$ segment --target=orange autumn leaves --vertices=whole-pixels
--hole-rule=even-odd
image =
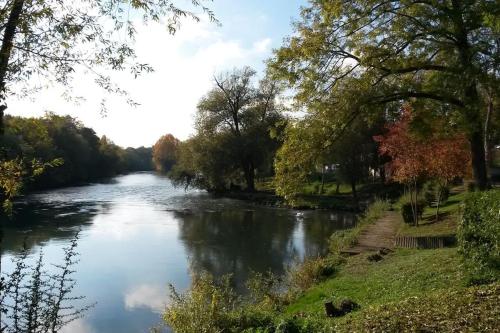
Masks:
[[[399,121],[388,127],[386,135],[374,137],[374,140],[379,143],[379,151],[381,155],[385,155],[390,157],[389,170],[392,179],[401,183],[410,184],[422,179],[435,179],[442,183],[448,183],[456,178],[461,178],[468,174],[470,169],[470,155],[468,147],[468,143],[464,135],[457,134],[450,137],[442,137],[432,136],[424,139],[417,137],[411,133],[410,126],[413,116],[411,108],[407,106],[403,109],[403,113]]]

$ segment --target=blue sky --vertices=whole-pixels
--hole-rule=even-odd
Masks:
[[[140,61],[150,63],[155,69],[155,73],[146,75],[135,80],[123,73],[113,74],[114,80],[131,93],[134,100],[141,104],[135,108],[128,106],[122,98],[115,96],[104,96],[103,92],[92,83],[92,77],[82,71],[75,83],[75,93],[86,99],[78,104],[62,99],[60,87],[54,86],[34,96],[29,100],[10,100],[8,113],[25,116],[41,116],[46,110],[61,114],[69,114],[79,119],[86,125],[95,129],[98,135],[106,135],[119,145],[136,147],[141,145],[150,146],[163,134],[171,133],[181,139],[187,139],[193,132],[193,123],[197,102],[212,86],[212,78],[215,73],[246,65],[251,66],[260,71],[264,70],[264,61],[270,57],[273,49],[280,46],[284,37],[292,33],[291,20],[299,17],[300,6],[307,4],[305,0],[215,0],[210,4],[222,24],[221,28],[205,20],[200,22],[184,21],[176,35],[170,36],[163,25],[138,26],[136,48]],[[100,102],[103,96],[107,98],[108,114],[103,118],[100,114]],[[177,4],[182,5],[183,1],[179,0]]]

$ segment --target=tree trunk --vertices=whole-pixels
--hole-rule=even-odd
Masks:
[[[491,118],[493,114],[493,99],[490,92],[489,94],[488,92],[488,105],[485,122],[484,131],[484,142],[485,156],[486,166],[489,167],[490,165],[490,148],[489,135],[491,120]]]
[[[487,169],[485,157],[485,152],[484,141],[482,131],[475,131],[469,135],[469,141],[471,146],[472,164],[474,180],[476,185],[478,189],[482,191],[488,189],[488,182]]]
[[[253,162],[248,162],[244,163],[244,173],[246,184],[247,185],[246,190],[250,192],[254,192],[255,190],[255,172],[253,164]]]
[[[7,109],[5,92],[6,85],[5,81],[12,49],[13,47],[13,42],[17,26],[18,26],[21,14],[22,13],[25,0],[14,0],[5,28],[2,40],[2,44],[0,50],[0,136],[3,136],[4,132],[4,114],[6,109]]]
[[[326,166],[322,165],[322,171],[321,180],[321,184],[319,192],[320,195],[322,195],[324,191],[324,185],[325,171],[325,167]]]
[[[355,201],[358,202],[358,197],[356,187],[356,179],[353,177],[351,177],[351,184],[352,194]]]

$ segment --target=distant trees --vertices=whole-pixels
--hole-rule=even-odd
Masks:
[[[152,149],[153,160],[156,170],[167,173],[170,171],[176,162],[178,157],[178,152],[180,141],[171,134],[168,134],[161,137],[155,144]]]
[[[74,118],[67,116],[60,116],[49,113],[41,118],[6,117],[6,128],[5,135],[0,138],[0,157],[6,167],[14,165],[16,161],[25,166],[18,171],[27,176],[26,180],[30,184],[18,184],[22,186],[26,185],[36,188],[54,187],[84,182],[115,175],[119,173],[144,170],[152,170],[151,149],[142,147],[137,149],[131,148],[123,149],[115,144],[105,137],[98,138],[93,130],[84,126]],[[36,177],[29,176],[42,166],[53,165],[52,161],[57,161],[57,167],[46,167],[44,172],[37,172]],[[27,167],[34,164],[36,167]]]
[[[199,101],[196,122],[196,135],[189,140],[181,144],[179,150],[179,160],[173,169],[172,176],[176,182],[186,183],[194,181],[205,188],[213,190],[224,190],[231,187],[243,185],[248,191],[254,191],[256,172],[260,176],[272,174],[273,170],[272,165],[275,152],[279,146],[278,134],[283,128],[285,120],[280,112],[282,107],[277,100],[279,86],[273,81],[267,78],[262,80],[256,85],[254,81],[256,73],[253,69],[247,67],[240,69],[236,69],[231,72],[222,74],[214,78],[214,87]]]
[[[469,142],[474,177],[478,187],[483,190],[488,186],[484,147],[485,127],[489,132],[488,119],[490,100],[497,101],[499,83],[498,2],[493,0],[473,1],[402,1],[356,0],[352,1],[311,1],[309,6],[303,9],[301,21],[296,24],[296,32],[275,55],[270,67],[277,76],[285,80],[297,91],[296,100],[308,107],[324,104],[335,106],[328,110],[337,121],[337,125],[328,129],[332,136],[339,136],[344,125],[348,127],[353,118],[370,116],[377,112],[397,111],[406,101],[418,104],[418,112],[425,112],[429,117],[446,120],[441,124],[446,127],[458,126]]]

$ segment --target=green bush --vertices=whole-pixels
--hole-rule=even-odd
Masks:
[[[423,200],[417,200],[415,208],[415,202],[413,205],[409,202],[406,202],[401,205],[401,212],[404,222],[408,224],[412,224],[415,222],[414,217],[414,211],[416,207],[416,209],[417,219],[421,219],[422,216],[426,205],[426,202]]]
[[[340,265],[344,262],[343,258],[334,254],[324,258],[315,258],[307,259],[302,263],[291,268],[288,272],[287,281],[292,292],[302,292],[306,290],[336,273]]]
[[[475,192],[468,195],[464,203],[464,212],[458,228],[458,237],[460,253],[462,254],[467,269],[470,274],[471,282],[476,283],[488,282],[498,280],[500,276],[500,191],[496,190],[485,192]]]

